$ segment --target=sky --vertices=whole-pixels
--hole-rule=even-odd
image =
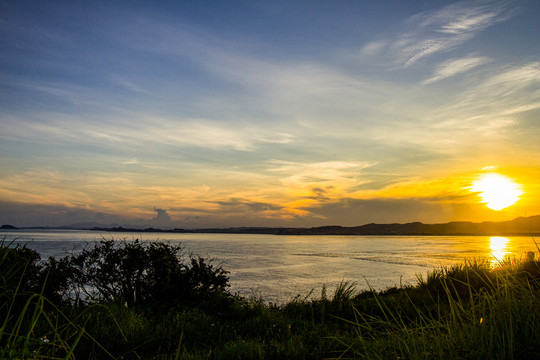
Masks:
[[[58,226],[85,222],[169,228],[264,226],[305,227],[328,225],[354,226],[369,223],[475,221],[499,221],[540,214],[540,2],[536,1],[204,1],[6,1],[0,3],[0,223],[18,226]],[[521,195],[515,204],[499,211],[488,208],[473,183],[486,174],[503,175],[518,185]]]

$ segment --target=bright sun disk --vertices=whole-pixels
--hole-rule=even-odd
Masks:
[[[482,202],[486,203],[486,206],[494,210],[501,210],[516,203],[519,199],[523,192],[520,185],[514,182],[508,177],[493,173],[489,173],[481,176],[478,180],[474,181],[470,191],[477,192],[482,199]]]

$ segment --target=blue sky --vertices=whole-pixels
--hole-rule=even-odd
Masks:
[[[357,225],[372,222],[499,220],[538,214],[540,74],[539,1],[386,1],[378,2],[344,1],[119,2],[5,1],[1,6],[0,71],[0,222],[21,226],[58,225],[87,221],[168,227]],[[488,171],[506,175],[521,185],[525,193],[517,204],[501,212],[487,209],[470,190],[472,181]]]

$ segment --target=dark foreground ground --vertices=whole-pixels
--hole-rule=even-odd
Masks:
[[[353,283],[343,282],[338,288],[325,290],[316,298],[298,297],[280,305],[266,303],[258,298],[245,298],[228,293],[227,271],[202,258],[183,255],[181,248],[163,244],[150,244],[103,241],[77,255],[43,261],[35,251],[4,242],[0,245],[0,359],[314,359],[337,358],[382,359],[540,359],[540,264],[531,257],[524,261],[508,260],[493,270],[487,263],[475,262],[435,271],[415,285],[378,292],[371,291],[357,292]]]

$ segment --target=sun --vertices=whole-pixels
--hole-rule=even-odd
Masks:
[[[479,192],[479,195],[488,208],[495,210],[500,210],[515,204],[523,193],[521,189],[521,185],[516,183],[511,179],[505,176],[494,173],[489,173],[481,176],[478,180],[474,181],[470,191]]]

